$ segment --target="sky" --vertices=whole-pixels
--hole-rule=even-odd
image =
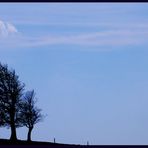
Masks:
[[[36,124],[32,133],[32,140],[48,141],[53,142],[54,137],[58,143],[79,144],[87,144],[87,140],[91,144],[95,145],[104,144],[108,145],[117,144],[127,145],[134,144],[148,144],[148,56],[148,3],[0,3],[0,62],[8,64],[9,68],[13,68],[19,76],[20,81],[25,84],[25,91],[34,89],[38,99],[37,106],[42,109],[42,113],[46,116],[43,122]],[[22,139],[27,139],[27,128],[17,128],[17,138]],[[4,128],[0,128],[0,138],[10,138],[10,129]]]

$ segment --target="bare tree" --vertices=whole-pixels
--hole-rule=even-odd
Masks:
[[[39,122],[43,119],[43,115],[41,113],[41,109],[37,108],[35,105],[36,101],[35,94],[34,90],[30,91],[27,91],[24,97],[21,107],[21,114],[20,112],[21,119],[21,123],[22,125],[27,127],[28,128],[28,132],[27,141],[31,141],[31,133],[33,129],[35,124]]]
[[[1,126],[5,126],[9,128],[10,126],[11,130],[11,135],[10,140],[14,141],[17,140],[16,131],[16,127],[18,127],[20,126],[19,121],[19,106],[21,99],[22,93],[24,88],[24,84],[23,84],[19,81],[19,77],[15,74],[15,70],[9,70],[7,65],[2,65],[0,62],[0,107],[1,111],[0,116],[0,124]]]

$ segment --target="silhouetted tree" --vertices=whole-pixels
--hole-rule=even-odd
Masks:
[[[35,124],[39,122],[43,119],[43,115],[41,113],[41,109],[37,108],[35,105],[36,101],[35,94],[34,90],[30,91],[27,91],[24,97],[21,107],[21,111],[20,115],[21,117],[21,121],[22,125],[27,127],[28,129],[28,133],[27,140],[30,141],[31,141],[31,133],[33,129]]]
[[[24,84],[23,84],[19,81],[19,77],[15,74],[15,70],[9,70],[7,65],[2,65],[0,62],[0,111],[1,109],[0,118],[0,124],[1,126],[5,126],[9,128],[10,126],[11,130],[11,133],[10,140],[14,141],[17,140],[16,131],[16,127],[19,127],[20,125],[19,120],[20,122],[19,115],[19,108],[21,100],[22,93],[24,88]]]

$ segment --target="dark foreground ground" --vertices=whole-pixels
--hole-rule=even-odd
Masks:
[[[18,147],[27,148],[40,148],[44,147],[51,148],[100,148],[107,147],[105,148],[109,147],[107,148],[111,147],[118,148],[116,147],[125,148],[139,148],[143,147],[142,148],[146,147],[148,148],[148,145],[81,145],[67,144],[63,144],[57,143],[47,142],[33,141],[29,142],[21,140],[19,140],[15,142],[9,141],[11,140],[4,139],[0,139],[0,148],[10,148],[15,147],[20,148]]]

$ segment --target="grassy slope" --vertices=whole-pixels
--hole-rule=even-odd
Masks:
[[[24,140],[19,140],[15,142],[13,142],[7,139],[0,139],[0,148],[1,148],[2,144],[4,146],[6,145],[12,147],[12,145],[20,147],[20,146],[24,146],[26,145],[27,147],[31,145],[31,147],[33,146],[37,147],[40,146],[40,147],[44,146],[44,147],[46,146],[50,148],[96,148],[111,147],[117,148],[118,147],[123,147],[121,148],[125,147],[123,148],[127,147],[130,148],[128,147],[133,148],[141,148],[143,147],[148,148],[148,145],[82,145],[66,144],[61,144],[57,143],[47,142],[34,141],[28,142]]]
[[[15,142],[13,142],[7,139],[0,139],[0,143],[1,145],[4,144],[5,145],[6,144],[10,145],[9,144],[13,145],[11,144],[24,144],[22,145],[27,144],[38,144],[36,145],[40,144],[44,144],[47,145],[52,144],[54,143],[46,142],[40,142],[34,141],[28,142],[24,140],[19,140]]]
[[[72,145],[68,144],[61,144],[49,142],[34,141],[29,142],[24,140],[18,140],[15,142],[13,142],[7,139],[0,139],[0,145],[47,145],[55,147],[60,146],[61,147],[65,146],[63,147],[72,147],[70,148],[74,147],[78,147],[81,145],[74,145],[70,144]]]

